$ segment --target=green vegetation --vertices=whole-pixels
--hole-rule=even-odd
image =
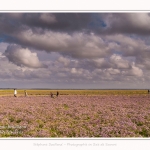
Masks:
[[[45,95],[46,96],[50,95],[51,91],[55,96],[57,91],[61,94],[59,95],[87,95],[85,96],[92,95],[135,95],[140,94],[138,95],[144,94],[148,94],[148,91],[146,90],[44,90],[40,89],[38,90],[26,89],[27,92],[29,96],[41,96]],[[0,96],[13,96],[13,94],[14,90],[12,89],[7,89],[9,90],[3,89],[1,89],[0,92]],[[18,89],[17,92],[17,96],[24,96],[25,94],[24,95],[24,90],[20,89]]]

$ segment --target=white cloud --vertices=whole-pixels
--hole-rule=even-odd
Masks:
[[[106,71],[111,75],[115,75],[120,73],[120,70],[111,68],[108,68]]]
[[[34,33],[32,30],[28,30],[16,35],[14,35],[18,40],[19,43],[25,45],[27,45],[39,50],[44,50],[47,52],[57,52],[65,54],[75,58],[94,58],[107,56],[110,52],[110,48],[105,43],[101,37],[94,35],[82,33],[72,33],[71,35],[67,33],[54,32],[45,30],[43,34]]]
[[[140,29],[150,29],[149,23],[150,25],[150,17],[148,13],[133,13],[129,14],[125,14],[121,16],[125,16],[124,17],[128,22],[129,23],[131,24],[129,25],[136,27]]]
[[[142,69],[139,68],[135,66],[135,62],[134,64],[133,62],[132,67],[131,69],[126,71],[122,71],[123,75],[131,76],[142,77],[144,75]]]
[[[113,63],[112,66],[114,64],[117,68],[124,69],[126,69],[130,67],[130,63],[125,59],[123,59],[120,55],[114,54],[110,57],[111,64],[112,63]]]
[[[4,57],[3,53],[0,52],[0,58],[4,58],[5,56]]]
[[[62,63],[65,67],[69,65],[70,64],[70,60],[66,58],[61,56],[61,57],[58,58],[58,62]]]
[[[32,53],[28,48],[24,49],[26,48],[21,48],[20,46],[13,44],[15,45],[9,45],[6,50],[4,54],[8,59],[11,62],[19,66],[24,66],[34,68],[41,68],[46,66],[44,65],[40,62],[36,53]]]
[[[97,58],[99,59],[94,59],[93,61],[96,67],[103,67],[104,68],[108,66],[109,65],[107,61],[106,62],[105,58]]]
[[[103,14],[103,18],[107,26],[107,31],[110,33],[127,33],[144,34],[148,34],[148,33],[150,30],[150,25],[149,27],[150,21],[150,15],[147,13],[114,13],[116,14],[111,13],[110,14],[104,15]]]
[[[72,68],[71,68],[71,72],[72,74],[81,75],[82,77],[84,70],[85,69],[79,68],[80,69]]]
[[[115,35],[112,35],[104,36],[105,39],[108,40],[108,44],[109,42],[113,43],[117,43],[117,44],[113,49],[117,52],[121,53],[122,55],[127,57],[128,56],[135,56],[135,57],[141,54],[142,51],[147,48],[147,46],[143,40],[136,38],[131,38],[130,36],[119,34]]]
[[[48,13],[45,13],[41,14],[39,18],[40,18],[40,20],[46,23],[50,23],[49,24],[57,22],[57,21],[54,15]]]
[[[76,74],[74,73],[78,73],[77,72],[76,68],[72,68],[71,71],[71,73]]]

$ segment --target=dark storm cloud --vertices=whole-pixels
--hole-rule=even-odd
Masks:
[[[148,32],[150,28],[149,25],[150,19],[149,14],[145,13],[117,13],[113,14],[111,13],[107,14],[99,13],[4,13],[0,15],[0,28],[1,36],[5,41],[5,42],[18,44],[25,48],[39,50],[49,52],[56,52],[61,54],[70,56],[74,58],[80,58],[84,59],[89,58],[96,58],[109,57],[115,52],[120,52],[124,56],[138,56],[141,52],[145,45],[143,41],[122,34],[118,34],[112,35],[112,33],[142,33]],[[95,66],[104,67],[109,65],[103,64],[97,66],[97,62]],[[99,30],[99,34],[95,33]],[[103,35],[104,31],[106,33]]]
[[[149,14],[143,13],[138,14],[138,13],[106,14],[98,13],[5,13],[0,15],[0,30],[1,36],[6,42],[19,44],[25,47],[31,47],[40,50],[44,50],[48,52],[56,51],[59,52],[67,53],[71,51],[70,55],[74,57],[79,57],[83,55],[86,57],[87,54],[87,57],[89,52],[88,50],[90,46],[87,47],[87,42],[90,42],[96,45],[97,49],[104,49],[103,54],[105,50],[106,44],[101,45],[92,41],[96,40],[91,38],[95,38],[97,36],[92,36],[92,34],[98,34],[100,40],[103,35],[107,35],[115,33],[126,33],[145,34],[149,33],[150,29],[150,19]],[[80,34],[85,35],[87,39],[83,38],[83,36],[78,38],[74,39],[75,34],[80,36]],[[97,51],[94,55],[94,51],[91,56],[97,55]],[[87,48],[87,52],[83,51]],[[93,49],[93,45],[91,48]]]
[[[52,30],[59,31],[80,31],[88,28],[89,24],[92,20],[92,14],[88,13],[8,13],[6,14],[1,14],[0,17],[3,22],[5,22],[1,25],[4,27],[6,26],[3,24],[7,23],[7,29],[9,29],[12,27],[18,26],[21,27],[27,26],[30,28],[34,28],[38,27],[39,28]]]
[[[4,36],[11,37],[12,32],[13,33],[17,33],[16,34],[23,30],[22,25],[23,24],[17,21],[19,20],[10,16],[13,14],[10,14],[0,13],[0,30],[1,36]],[[15,15],[19,15],[21,14],[17,14]]]
[[[54,51],[56,49],[52,46],[48,47],[38,46],[32,41],[27,41],[29,40],[27,39],[31,37],[25,37],[27,38],[25,39],[21,36],[30,30],[31,31],[33,35],[42,37],[42,35],[46,33],[47,32],[55,32],[65,34],[63,33],[72,35],[75,32],[79,32],[88,33],[92,29],[90,24],[91,24],[93,16],[93,14],[85,13],[1,13],[0,16],[0,37],[3,38],[3,41],[11,43],[15,43],[18,44],[23,45],[26,47],[32,47],[36,49],[44,49],[51,51],[51,47]],[[54,36],[55,38],[59,38],[60,37],[55,37],[55,34]],[[56,39],[60,41],[62,40],[60,39]],[[48,44],[42,43],[46,45]]]
[[[43,30],[48,30],[60,32],[85,32],[87,33],[92,32],[102,34],[123,33],[127,33],[144,34],[148,34],[150,31],[150,17],[148,13],[110,13],[106,14],[100,13],[1,13],[0,16],[0,33],[2,33],[8,36],[11,36],[11,33],[20,33],[21,31],[25,31],[29,29],[33,29],[31,31],[43,33]]]
[[[147,13],[109,13],[105,14],[101,13],[8,13],[0,14],[0,19],[1,21],[0,26],[3,31],[10,33],[14,31],[16,31],[15,32],[20,30],[31,29],[35,32],[41,32],[45,29],[54,31],[63,32],[77,32],[75,31],[81,32],[79,31],[88,32],[86,33],[91,32],[102,34],[125,33],[132,34],[142,34],[140,35],[148,34],[150,31],[150,26],[149,28],[150,20],[150,15]],[[41,29],[36,29],[39,28]]]

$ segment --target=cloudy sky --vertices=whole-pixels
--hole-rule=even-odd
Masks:
[[[61,88],[78,89],[123,89],[125,88],[130,89],[134,88],[135,89],[150,88],[150,14],[146,13],[131,13],[126,13],[0,13],[0,88],[55,88],[63,89]]]

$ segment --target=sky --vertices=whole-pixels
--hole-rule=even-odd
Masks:
[[[0,13],[0,88],[39,88],[62,89],[145,89],[150,88],[150,13],[132,13],[127,12],[125,13],[81,13],[77,12],[71,13]]]

